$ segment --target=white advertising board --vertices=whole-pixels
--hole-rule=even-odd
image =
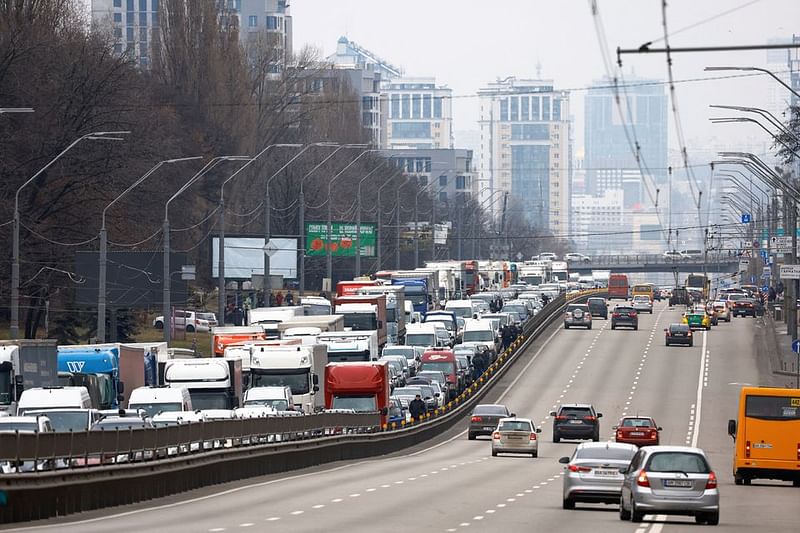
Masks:
[[[250,279],[254,273],[263,275],[264,265],[264,238],[244,237],[225,237],[225,279]],[[285,279],[297,279],[297,240],[290,238],[271,238],[270,243],[270,274],[274,276],[281,276]],[[219,237],[214,237],[212,243],[212,278],[219,278]]]

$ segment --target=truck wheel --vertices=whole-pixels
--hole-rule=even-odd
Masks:
[[[159,321],[157,321],[154,327],[157,329],[161,330],[165,327],[164,326],[163,322]]]
[[[193,325],[187,325],[185,329],[186,329],[186,332],[191,333],[195,331],[195,329]]]
[[[476,439],[476,435],[472,433],[468,433],[468,440],[474,440]]]
[[[793,487],[800,487],[800,479],[796,479],[794,480],[793,481]]]

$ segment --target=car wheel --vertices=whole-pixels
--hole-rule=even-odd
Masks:
[[[566,324],[564,324],[564,329],[569,329],[569,326]]]
[[[633,327],[634,330],[638,330],[638,324]]]
[[[695,515],[695,522],[698,524],[705,524],[707,520],[705,514],[703,513],[699,513]]]
[[[587,326],[587,329],[590,330],[592,329],[592,325],[591,324]]]
[[[498,455],[498,452],[494,450],[492,450],[492,456],[495,457]]]
[[[688,346],[691,347],[693,347],[693,342],[690,342]]]
[[[793,481],[793,487],[800,487],[800,479],[796,479],[794,480]]]
[[[164,326],[163,322],[159,321],[157,321],[154,326],[157,329],[161,330],[165,327]]]
[[[719,511],[715,511],[717,512],[712,512],[707,515],[706,516],[706,523],[709,525],[715,526],[719,524]]]
[[[531,453],[531,457],[534,458],[538,458],[538,451],[535,451]]]
[[[670,346],[670,343],[667,341],[665,341],[665,346]]]
[[[592,440],[595,442],[599,442],[599,431],[593,435]]]
[[[641,523],[644,517],[644,512],[640,512],[636,510],[635,502],[631,499],[631,521],[635,523]]]
[[[749,478],[745,477],[744,479],[743,477],[743,483],[746,487],[747,486],[751,485],[751,481],[753,481]]]
[[[743,485],[744,481],[742,477],[738,475],[737,476],[735,473],[734,478],[735,485]]]
[[[560,443],[560,437],[559,435],[554,433],[553,438],[553,442],[556,443]]]
[[[195,330],[194,326],[190,325],[187,325],[185,329],[187,331],[185,332],[191,333],[195,331]]]
[[[476,439],[476,435],[472,433],[468,433],[468,440],[474,440]]]
[[[612,322],[611,328],[612,330],[616,329],[616,325]]]
[[[630,511],[626,510],[624,506],[622,497],[620,498],[619,509],[619,516],[620,520],[625,521],[631,520],[631,516]]]
[[[562,501],[562,508],[568,510],[576,509],[575,508],[575,503],[572,499],[568,498],[564,498]]]

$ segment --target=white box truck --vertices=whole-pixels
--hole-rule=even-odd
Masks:
[[[360,362],[377,361],[380,355],[376,331],[346,331],[344,332],[332,332],[321,334],[319,338],[319,342],[328,346],[328,360],[331,362]]]
[[[280,346],[263,346],[253,355],[251,363],[251,379],[249,391],[261,387],[291,387],[294,408],[309,414],[324,408],[324,391],[321,390],[325,366],[328,362],[327,346],[323,344],[316,345]]]
[[[194,409],[234,409],[240,406],[242,395],[242,384],[241,361],[237,359],[205,358],[201,359],[182,359],[167,361],[164,374],[165,384],[171,387],[185,387],[189,392]]]

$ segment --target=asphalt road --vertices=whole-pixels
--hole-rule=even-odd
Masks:
[[[705,449],[720,480],[722,498],[720,531],[797,532],[800,528],[800,490],[785,483],[756,482],[751,486],[734,486],[731,472],[732,440],[726,434],[727,419],[736,417],[739,384],[770,384],[757,363],[752,338],[758,320],[742,318],[696,334],[695,347],[664,347],[663,328],[679,320],[680,311],[657,304],[654,314],[640,316],[640,330],[611,330],[608,322],[596,319],[593,330],[552,328],[529,350],[490,395],[521,416],[533,418],[542,428],[539,457],[519,456],[491,457],[489,439],[467,440],[465,423],[433,443],[399,455],[325,467],[202,490],[124,508],[111,509],[48,521],[25,530],[49,528],[63,532],[136,531],[183,532],[237,532],[251,529],[293,532],[342,531],[431,531],[538,531],[655,533],[699,527],[688,517],[647,516],[642,524],[619,521],[617,505],[580,505],[573,511],[561,510],[561,466],[556,460],[573,452],[575,442],[553,443],[548,412],[561,402],[590,402],[604,415],[601,421],[601,440],[610,438],[617,419],[624,414],[650,414],[664,429],[660,440],[665,444],[696,444]]]

